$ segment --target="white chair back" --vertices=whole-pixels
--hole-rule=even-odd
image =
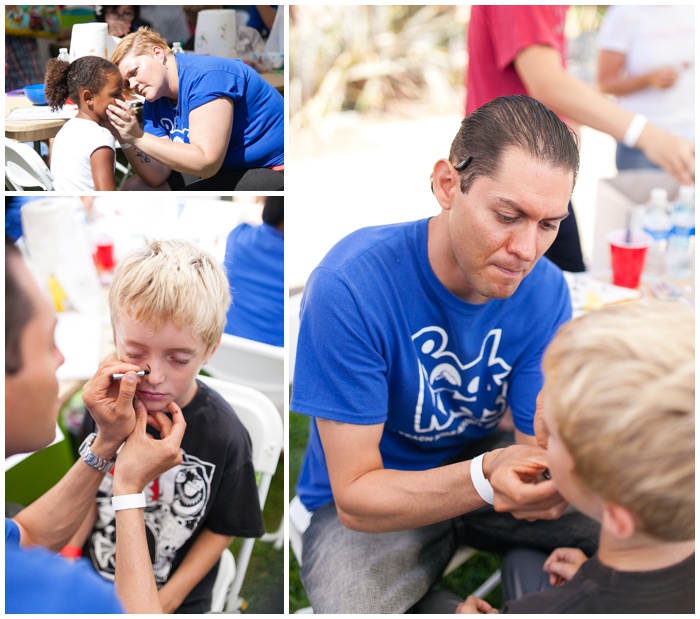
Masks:
[[[303,293],[299,292],[289,297],[289,309],[288,316],[289,326],[288,330],[289,336],[288,342],[289,356],[289,384],[293,383],[297,346],[300,324],[300,309]]]
[[[264,507],[272,477],[276,471],[284,441],[282,423],[278,410],[268,397],[252,388],[227,381],[200,375],[198,379],[219,393],[232,407],[250,435],[252,445],[254,469],[259,478],[258,485],[258,493],[261,509]],[[225,603],[223,609],[214,612],[235,612],[240,609],[242,601],[239,596],[246,573],[255,540],[251,538],[245,538],[236,558],[233,574],[229,568],[228,558],[223,556],[219,569],[225,571],[215,585],[213,603],[222,599],[221,591],[224,590]]]
[[[225,333],[217,350],[204,368],[207,373],[216,378],[247,386],[260,391],[272,401],[281,415],[283,415],[286,396],[286,387],[284,379],[284,348],[263,343]]]
[[[6,186],[9,184],[13,190],[21,191],[26,189],[39,187],[47,191],[53,189],[53,177],[49,169],[39,154],[27,144],[5,138],[5,168]]]

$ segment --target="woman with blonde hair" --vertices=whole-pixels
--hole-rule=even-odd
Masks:
[[[284,182],[284,105],[282,96],[252,69],[240,60],[190,54],[173,54],[166,42],[158,33],[142,27],[122,39],[112,56],[112,62],[117,65],[129,92],[144,99],[142,129],[135,112],[127,103],[118,102],[107,109],[116,136],[138,176],[128,181],[126,189],[178,190],[186,187],[191,190],[282,190]]]

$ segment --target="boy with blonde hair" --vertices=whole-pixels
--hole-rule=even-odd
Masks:
[[[551,476],[560,494],[578,509],[601,523],[600,550],[589,560],[578,549],[556,549],[543,565],[554,588],[507,603],[503,612],[532,613],[694,613],[695,584],[694,579],[695,487],[694,311],[679,303],[637,303],[599,310],[563,325],[547,350],[543,362],[545,376],[543,420],[548,439],[547,454]],[[472,596],[459,607],[457,612],[486,613],[496,612],[486,603]]]
[[[183,462],[152,482],[145,490],[148,502],[144,514],[154,571],[164,612],[204,613],[210,609],[212,589],[222,551],[231,544],[232,537],[260,537],[264,532],[252,459],[250,438],[240,420],[222,397],[195,378],[219,345],[230,300],[229,283],[222,267],[211,255],[185,240],[154,241],[122,260],[117,269],[108,295],[117,357],[148,371],[137,386],[136,397],[143,402],[149,413],[164,410],[172,400],[181,407],[188,427],[182,442]],[[113,580],[115,567],[114,512],[111,507],[112,475],[106,475],[97,496],[97,516],[82,550],[103,577]]]

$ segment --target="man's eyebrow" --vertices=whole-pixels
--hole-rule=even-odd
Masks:
[[[530,217],[530,214],[523,209],[518,203],[505,197],[497,196],[497,200],[498,200],[514,210],[521,215],[525,217]],[[570,216],[568,211],[562,215],[546,218],[545,217],[544,221],[560,221]]]

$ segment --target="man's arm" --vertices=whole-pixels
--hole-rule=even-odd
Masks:
[[[234,537],[217,534],[205,528],[200,533],[185,557],[177,569],[159,591],[159,595],[163,608],[163,612],[172,613],[179,607],[192,590],[219,560],[222,552],[231,544]]]
[[[561,114],[572,120],[608,134],[621,142],[635,114],[618,106],[606,96],[570,74],[562,67],[560,52],[547,45],[534,45],[524,49],[515,59],[514,66],[529,95]],[[682,184],[694,183],[694,144],[686,139],[665,132],[648,122],[636,145],[648,158],[668,171]]]
[[[487,505],[473,487],[470,471],[471,460],[424,471],[398,471],[384,468],[379,447],[384,425],[380,424],[364,426],[317,419],[316,421],[326,457],[330,479],[340,521],[349,528],[367,532],[395,531],[419,527],[451,518]],[[528,483],[547,467],[543,450],[528,446],[514,446],[486,453],[483,462],[484,475],[494,487],[495,499],[494,508],[498,511],[511,511],[515,517],[529,519],[558,517],[565,507],[552,482],[537,484]]]

